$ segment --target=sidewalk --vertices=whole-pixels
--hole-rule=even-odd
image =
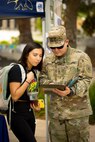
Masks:
[[[46,139],[46,121],[44,120],[37,119],[37,123],[36,132],[36,136],[37,142],[47,142]],[[95,125],[90,125],[90,142],[95,142]],[[10,142],[18,142],[18,141],[11,131],[9,129],[9,132]]]
[[[90,125],[90,142],[95,142],[95,125]]]

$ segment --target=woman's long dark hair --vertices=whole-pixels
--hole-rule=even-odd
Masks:
[[[29,52],[30,52],[34,49],[42,49],[42,59],[40,63],[36,66],[33,66],[32,69],[37,69],[35,70],[41,71],[42,67],[43,58],[44,54],[44,50],[42,46],[38,43],[36,42],[32,42],[34,43],[28,43],[23,50],[21,57],[18,62],[24,66],[26,69],[27,65],[27,58],[29,54]]]

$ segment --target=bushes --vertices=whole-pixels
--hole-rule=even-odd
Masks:
[[[45,119],[46,115],[45,117],[45,110],[46,112],[45,108],[46,107],[42,108],[39,112],[35,112],[36,118],[43,119]],[[45,100],[45,94],[42,88],[39,88],[38,100],[39,99],[43,99],[45,101],[43,102],[46,103]],[[50,96],[48,94],[47,99],[47,104],[48,106],[50,102]],[[46,104],[43,104],[45,105],[46,105]]]
[[[43,119],[45,118],[45,108],[41,109],[40,111],[36,112],[35,111],[36,118]],[[39,88],[38,100],[39,99],[44,99],[44,94],[43,89]]]
[[[93,78],[93,81],[90,87],[89,92],[90,99],[93,113],[89,118],[89,123],[91,124],[95,124],[95,80]]]

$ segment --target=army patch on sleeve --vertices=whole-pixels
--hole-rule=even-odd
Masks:
[[[92,77],[92,69],[90,65],[88,64],[86,64],[84,68],[85,70],[85,74],[90,77]]]

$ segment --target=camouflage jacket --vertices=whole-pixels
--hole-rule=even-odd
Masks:
[[[89,88],[92,77],[92,66],[91,61],[87,54],[83,52],[80,50],[74,49],[70,47],[68,47],[68,50],[65,56],[61,57],[57,57],[52,53],[47,55],[45,58],[43,66],[43,69],[40,75],[40,84],[48,84],[51,82],[57,83],[60,84],[65,84],[65,85],[73,78],[77,76],[79,78],[77,82],[73,85],[72,90],[74,91],[74,95],[70,96],[61,97],[56,94],[53,94],[51,91],[51,101],[49,109],[49,113],[51,118],[60,119],[69,119],[81,117],[90,115],[91,113],[92,115],[92,111],[89,98]]]

